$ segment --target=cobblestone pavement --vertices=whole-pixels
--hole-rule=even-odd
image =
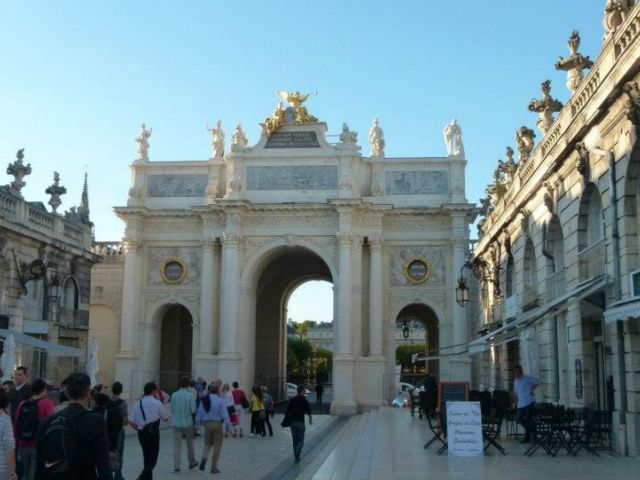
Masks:
[[[203,478],[256,480],[261,479],[269,472],[289,458],[293,466],[292,442],[289,428],[280,427],[281,414],[276,414],[271,421],[274,432],[274,437],[254,438],[248,437],[249,427],[249,415],[244,416],[245,438],[225,438],[218,467],[222,473],[213,475],[209,472],[211,453],[204,473],[195,468],[192,472],[188,470],[185,445],[183,443],[181,473],[173,473],[173,442],[172,429],[168,425],[162,428],[160,452],[158,463],[154,471],[154,479],[180,479]],[[136,480],[142,469],[142,452],[135,433],[128,427],[125,445],[123,477],[128,480]],[[314,424],[307,427],[305,439],[311,436],[333,419],[327,415],[318,415],[313,418]],[[194,441],[196,460],[200,460],[203,447],[202,435]]]

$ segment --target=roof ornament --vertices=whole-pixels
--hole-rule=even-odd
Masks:
[[[585,69],[590,69],[593,65],[593,61],[590,60],[589,56],[584,56],[577,52],[581,41],[578,31],[574,30],[568,41],[568,46],[570,54],[566,59],[560,56],[558,61],[555,64],[556,70],[562,70],[567,72],[567,87],[573,95],[584,78],[583,71]]]
[[[22,199],[21,189],[27,184],[24,181],[24,177],[32,173],[31,164],[25,165],[23,161],[24,157],[24,148],[17,150],[16,159],[14,162],[9,164],[6,171],[8,175],[14,176],[14,181],[9,186],[9,192]]]

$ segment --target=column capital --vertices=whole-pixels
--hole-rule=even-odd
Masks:
[[[376,236],[374,237],[369,237],[368,241],[369,245],[371,251],[381,251],[382,247],[383,247],[384,241],[382,237]]]
[[[336,235],[336,240],[339,246],[347,246],[351,247],[353,243],[354,239],[353,235],[341,233]]]
[[[225,244],[229,246],[233,246],[237,247],[240,243],[241,241],[241,237],[239,234],[231,232],[224,232],[223,235],[223,244]]]
[[[214,251],[217,244],[215,238],[205,238],[201,239],[201,243],[204,252],[211,253]]]
[[[129,253],[138,253],[140,249],[141,251],[142,245],[142,243],[135,240],[124,240],[122,243],[123,252],[126,254]]]

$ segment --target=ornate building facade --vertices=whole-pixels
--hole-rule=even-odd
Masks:
[[[73,370],[85,367],[89,321],[90,270],[99,257],[91,252],[93,226],[90,220],[86,178],[80,206],[72,208],[63,214],[57,212],[66,189],[59,184],[59,175],[55,171],[53,183],[46,191],[52,211],[48,211],[41,202],[29,202],[23,198],[22,189],[26,185],[25,177],[31,173],[31,165],[24,163],[24,151],[19,150],[15,161],[8,166],[7,173],[15,178],[11,184],[0,187],[0,331],[3,338],[10,334],[15,337],[17,363],[29,367],[32,378],[42,377],[52,381],[60,381]],[[4,375],[8,379],[13,372],[8,370]]]
[[[608,2],[604,21],[606,32],[601,51],[594,62],[578,53],[580,38],[576,31],[569,40],[569,58],[559,60],[555,68],[567,71],[567,86],[572,94],[565,106],[551,96],[551,82],[542,83],[542,98],[529,103],[529,110],[538,114],[538,133],[525,126],[516,130],[517,163],[512,149],[507,146],[506,161],[499,161],[492,184],[487,188],[488,197],[482,200],[484,216],[479,225],[480,238],[474,252],[473,271],[480,280],[481,318],[475,327],[476,337],[468,346],[472,355],[474,384],[479,389],[512,389],[512,367],[519,363],[541,381],[537,400],[608,412],[617,450],[637,456],[640,448],[640,378],[637,373],[640,350],[640,291],[636,272],[640,267],[639,191],[640,147],[637,142],[640,122],[640,5],[632,6],[633,2]]]
[[[455,275],[468,255],[469,226],[477,209],[465,200],[464,157],[459,126],[453,122],[446,131],[450,156],[423,158],[386,158],[383,132],[376,119],[368,137],[373,156],[362,156],[356,134],[344,123],[339,143],[328,144],[325,125],[307,112],[300,93],[279,92],[289,106],[279,106],[263,125],[260,141],[251,147],[240,125],[236,127],[230,151],[225,153],[224,136],[220,122],[212,132],[212,159],[189,162],[149,162],[148,157],[150,130],[143,126],[139,139],[138,159],[132,165],[132,183],[126,207],[116,207],[116,213],[126,224],[123,251],[120,343],[114,371],[129,392],[140,392],[144,382],[155,378],[171,387],[182,373],[240,381],[243,385],[268,384],[272,391],[284,394],[286,359],[286,301],[295,287],[312,278],[334,283],[334,413],[351,414],[360,409],[382,404],[393,396],[397,319],[406,316],[421,320],[428,331],[432,348],[451,353],[438,364],[442,379],[470,379],[470,364],[463,351],[450,348],[465,343],[468,337],[467,313],[455,303]]]

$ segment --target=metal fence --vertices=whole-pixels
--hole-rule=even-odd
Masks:
[[[566,293],[566,269],[563,268],[559,271],[546,277],[546,302],[549,302],[557,298]]]
[[[579,271],[579,282],[581,283],[595,277],[602,275],[606,272],[606,248],[605,239],[603,238],[581,251],[577,255]]]

